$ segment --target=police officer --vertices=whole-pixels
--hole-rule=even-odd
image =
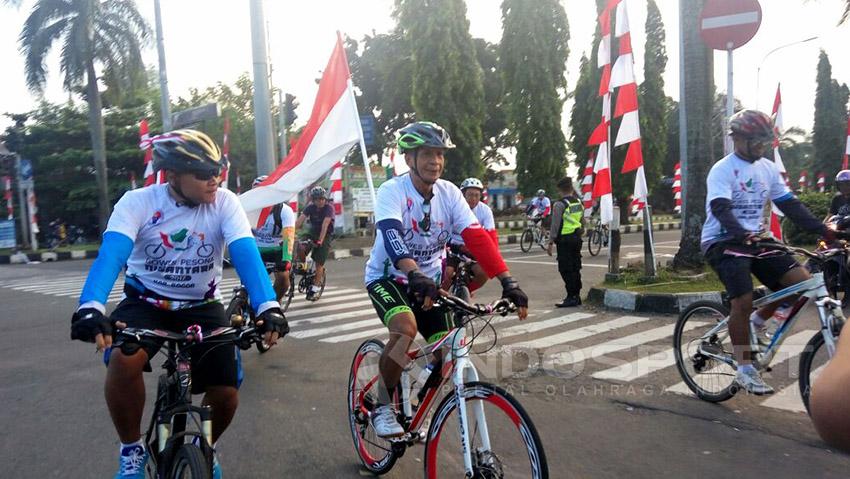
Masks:
[[[559,272],[563,280],[567,294],[563,301],[554,306],[559,307],[573,307],[581,305],[580,292],[582,286],[581,279],[581,256],[583,225],[583,208],[581,200],[576,196],[571,177],[564,177],[556,184],[562,197],[553,204],[550,238],[548,245],[547,252],[551,256],[553,252],[553,246],[557,244],[557,259]]]

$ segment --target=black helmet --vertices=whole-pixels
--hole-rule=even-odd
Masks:
[[[221,151],[214,141],[205,134],[197,130],[185,129],[172,131],[152,138],[153,160],[153,170],[169,170],[181,173],[219,173],[225,166]]]
[[[455,148],[449,135],[444,128],[432,122],[422,121],[409,124],[398,131],[399,136],[397,144],[400,153],[416,149],[423,146],[448,149]]]
[[[310,192],[310,194],[311,198],[315,199],[320,198],[326,198],[327,196],[327,192],[325,188],[320,186],[315,186],[317,187],[312,188]]]

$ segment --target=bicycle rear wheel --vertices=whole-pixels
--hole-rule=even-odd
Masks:
[[[171,470],[168,477],[174,479],[210,479],[212,471],[210,463],[199,448],[191,444],[184,444],[180,448],[174,458]]]
[[[384,343],[376,339],[371,339],[361,344],[353,360],[350,373],[347,400],[351,433],[357,455],[364,467],[374,474],[383,474],[389,471],[394,465],[398,457],[389,441],[379,438],[372,427],[369,418],[372,411],[376,406],[378,398],[378,388],[383,386],[380,380],[379,361],[384,348]]]
[[[529,252],[534,242],[534,236],[532,231],[530,228],[526,228],[523,232],[520,239],[520,247],[523,252]]]
[[[799,370],[799,386],[801,397],[807,412],[810,414],[809,405],[811,386],[831,358],[829,356],[827,348],[823,347],[825,343],[822,333],[818,332],[809,341],[800,357]],[[834,333],[837,342],[838,337],[838,333]]]
[[[466,404],[468,428],[474,478],[548,478],[548,466],[542,444],[535,427],[527,413],[515,398],[497,386],[481,382],[470,382],[465,384],[463,394]],[[455,394],[449,394],[435,411],[428,433],[425,454],[425,478],[430,479],[449,477],[464,477],[464,462],[460,439],[458,401]],[[487,442],[489,436],[489,448]]]
[[[602,238],[600,232],[595,229],[590,231],[588,241],[588,250],[592,257],[598,255],[601,250],[602,244]]]
[[[727,325],[717,326],[729,317],[729,312],[723,305],[709,301],[700,301],[692,304],[680,315],[674,330],[674,352],[677,368],[686,385],[700,399],[711,402],[720,402],[730,399],[736,393],[735,380],[735,368],[729,363],[718,358],[731,360],[733,351]]]

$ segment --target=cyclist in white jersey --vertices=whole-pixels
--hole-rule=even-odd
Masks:
[[[481,226],[488,234],[498,249],[498,236],[492,211],[489,206],[481,201],[484,185],[478,178],[468,178],[461,183],[460,189],[467,203]],[[468,291],[473,292],[483,286],[490,279],[479,264],[475,263],[472,267],[473,278]],[[455,272],[458,266],[458,260],[447,257],[444,275],[441,286],[444,290],[448,290]],[[462,253],[475,259],[465,246],[463,239],[460,234],[452,234],[449,246],[450,250]]]
[[[269,208],[268,213],[262,226],[252,229],[261,257],[266,264],[274,264],[274,290],[279,301],[290,288],[290,275],[295,233],[295,215],[291,207],[283,202]],[[261,175],[254,180],[252,187],[256,187],[268,178],[267,175]]]
[[[551,200],[546,195],[545,190],[539,189],[536,193],[536,197],[532,199],[525,213],[534,219],[539,219],[538,225],[540,229],[541,235],[550,227],[551,221]]]
[[[144,339],[139,343],[112,342],[113,326],[182,331],[194,323],[205,329],[230,325],[225,317],[219,285],[222,278],[223,249],[227,246],[236,269],[248,290],[251,303],[258,315],[257,322],[271,345],[289,330],[260,258],[246,215],[234,193],[219,187],[222,155],[217,145],[205,134],[192,130],[177,130],[153,138],[154,170],[165,170],[168,183],[129,191],[117,203],[109,220],[98,255],[90,270],[71,324],[71,339],[97,343],[97,349],[110,348],[105,388],[106,402],[121,443],[117,478],[144,478],[148,454],[143,443],[140,426],[145,402],[145,386],[141,372],[163,343]],[[233,418],[238,402],[237,389],[241,372],[237,347],[209,347],[201,343],[192,352],[192,392],[205,394],[202,404],[211,405],[213,446]],[[124,298],[108,318],[105,314],[107,298],[121,270],[126,264]],[[221,477],[221,469],[216,459],[213,465],[213,478]]]
[[[370,419],[377,435],[383,437],[395,437],[403,434],[403,429],[397,421],[391,398],[407,360],[406,353],[418,331],[431,343],[445,336],[451,327],[448,315],[443,309],[433,307],[433,301],[437,296],[446,244],[452,233],[460,233],[465,243],[489,277],[499,276],[503,289],[503,296],[517,305],[520,319],[527,317],[528,298],[511,276],[496,245],[478,223],[458,188],[451,183],[440,179],[445,164],[444,151],[454,147],[448,134],[442,127],[430,122],[415,122],[399,130],[399,151],[404,155],[411,172],[387,181],[378,189],[375,217],[378,234],[367,263],[365,279],[368,293],[381,320],[390,329],[390,338],[380,360],[380,370],[384,387],[379,389],[378,406]]]

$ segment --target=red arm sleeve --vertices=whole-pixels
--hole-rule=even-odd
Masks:
[[[542,216],[548,216],[551,212],[551,205],[547,207],[546,208],[543,213]]]
[[[498,231],[495,229],[487,231],[486,231],[490,237],[494,244],[498,249],[498,243],[499,245],[498,238]]]
[[[508,270],[498,248],[489,235],[479,225],[473,225],[475,226],[464,229],[461,234],[465,244],[470,251],[489,277],[492,278]]]

